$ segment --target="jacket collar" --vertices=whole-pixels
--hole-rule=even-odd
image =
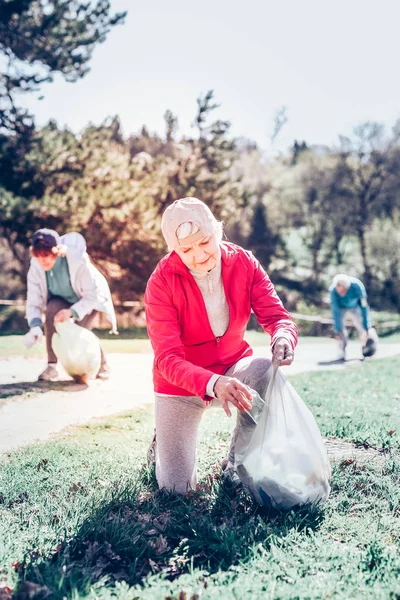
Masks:
[[[184,264],[176,252],[172,251],[171,253],[165,256],[166,266],[167,271],[189,277],[191,274],[188,268]],[[230,267],[235,261],[239,253],[238,252],[237,246],[229,242],[221,242],[220,245],[222,266]]]

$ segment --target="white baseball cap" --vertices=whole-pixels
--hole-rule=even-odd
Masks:
[[[186,246],[218,231],[219,223],[207,205],[199,199],[192,197],[188,197],[174,201],[171,205],[167,207],[163,214],[161,224],[162,233],[170,252],[179,246]],[[194,224],[198,227],[198,231],[184,238],[178,238],[177,231],[181,224],[188,222]]]

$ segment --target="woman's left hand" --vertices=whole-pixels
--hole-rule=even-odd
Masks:
[[[54,321],[56,323],[63,322],[72,317],[72,311],[69,309],[62,309],[55,314]]]
[[[273,360],[281,366],[285,365],[289,365],[293,362],[294,358],[294,353],[290,344],[289,341],[284,338],[278,338],[275,343],[272,350]]]

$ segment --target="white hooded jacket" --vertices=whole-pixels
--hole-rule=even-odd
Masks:
[[[91,262],[86,250],[86,242],[83,236],[76,232],[71,232],[60,237],[60,243],[65,245],[71,284],[74,291],[81,300],[70,306],[79,315],[79,321],[94,310],[106,313],[112,327],[112,333],[117,333],[117,327],[116,316],[109,287],[105,278]],[[41,318],[43,311],[45,311],[48,299],[48,291],[45,272],[36,258],[32,257],[27,279],[27,300],[26,317],[29,324],[33,318]]]

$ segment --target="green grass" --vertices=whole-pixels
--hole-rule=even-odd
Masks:
[[[128,330],[121,332],[120,336],[109,335],[107,332],[96,332],[101,339],[101,344],[106,353],[151,353],[152,351],[150,342],[143,331],[138,331]],[[23,335],[2,335],[0,338],[0,357],[23,356],[29,358],[45,357],[45,347],[44,343],[37,344],[32,348],[28,350],[23,346]],[[261,346],[265,346],[269,344],[269,336],[264,333],[253,330],[248,330],[245,335],[245,339],[254,347]],[[328,337],[307,337],[302,338],[307,343],[323,342],[332,343],[332,338]],[[400,332],[380,339],[380,343],[400,343]]]
[[[296,389],[313,412],[319,423],[323,434],[348,439],[364,445],[376,446],[382,448],[400,445],[400,356],[384,360],[379,360],[350,369],[344,373],[326,371],[310,374],[300,374],[293,378],[296,383]]]
[[[133,337],[138,335],[137,331],[122,331],[119,336],[109,335],[105,332],[96,332],[101,338],[101,345],[106,353],[151,353],[152,349],[149,339],[146,337]],[[36,358],[45,356],[45,347],[44,343],[37,344],[28,350],[23,346],[23,335],[11,335],[9,336],[0,336],[0,357],[9,356],[20,356]],[[246,338],[253,346],[269,345],[269,338],[265,333],[253,331],[247,331]],[[143,332],[139,332],[140,336],[144,336]]]
[[[234,422],[212,409],[204,417],[198,446],[200,489],[186,497],[171,496],[156,490],[153,471],[144,466],[146,449],[151,437],[153,422],[152,408],[91,423],[56,441],[38,444],[4,456],[0,465],[0,581],[14,589],[16,598],[95,598],[115,600],[195,599],[318,599],[322,598],[396,600],[400,598],[400,467],[398,431],[394,432],[399,422],[400,358],[367,363],[354,370],[293,376],[293,384],[312,409],[323,433],[388,448],[382,472],[376,471],[374,465],[345,462],[334,467],[331,496],[323,509],[294,511],[284,514],[259,509],[242,492],[236,493],[222,484],[218,464],[227,450]]]
[[[23,346],[23,335],[12,335],[10,336],[0,336],[0,357],[21,356],[28,358],[35,358],[44,357],[46,352],[44,343],[39,343],[28,350]],[[135,338],[131,339],[120,338],[115,336],[110,336],[106,339],[102,339],[101,342],[102,347],[106,353],[131,353],[140,354],[152,352],[150,341],[147,339],[139,339]]]

